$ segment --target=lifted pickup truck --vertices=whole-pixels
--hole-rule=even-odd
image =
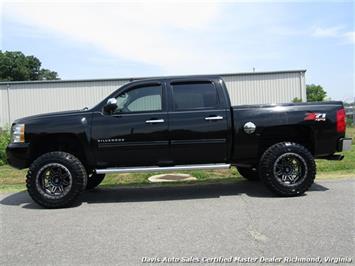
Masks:
[[[123,86],[91,109],[38,115],[16,120],[12,126],[12,140],[7,149],[8,162],[18,169],[29,167],[26,183],[28,191],[35,202],[47,208],[69,207],[83,190],[93,188],[100,184],[106,173],[201,169],[218,169],[236,166],[244,178],[255,180],[260,178],[272,191],[282,196],[294,196],[303,194],[313,183],[316,173],[315,158],[334,159],[343,159],[342,155],[334,154],[351,148],[351,139],[345,138],[345,113],[342,102],[231,106],[229,96],[223,80],[217,76],[192,76],[188,77],[171,77],[136,81]]]

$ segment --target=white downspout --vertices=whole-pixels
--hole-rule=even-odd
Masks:
[[[7,83],[7,99],[8,115],[8,124],[9,128],[11,125],[11,121],[10,106],[10,92],[9,94],[10,85],[11,84]]]

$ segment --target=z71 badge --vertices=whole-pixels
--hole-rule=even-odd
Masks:
[[[307,121],[326,121],[326,113],[316,113],[310,112],[312,113],[306,113],[305,116],[304,120]]]

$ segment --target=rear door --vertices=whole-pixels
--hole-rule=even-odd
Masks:
[[[229,110],[224,103],[222,92],[218,88],[219,84],[211,80],[196,80],[192,81],[176,80],[171,80],[168,84],[170,96],[169,125],[171,144],[171,156],[175,164],[217,163],[227,161],[227,137],[228,133],[227,116]]]

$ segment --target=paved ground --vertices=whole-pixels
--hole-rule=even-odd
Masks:
[[[0,195],[1,227],[1,265],[17,264],[26,265],[56,264],[141,265],[142,257],[173,257],[178,258],[191,256],[198,259],[218,257],[232,257],[254,258],[279,256],[318,257],[336,257],[347,256],[355,259],[354,251],[355,223],[354,219],[355,180],[318,181],[305,196],[294,198],[279,198],[272,196],[260,183],[241,182],[237,184],[198,185],[188,187],[135,189],[131,188],[99,189],[83,194],[83,203],[73,208],[56,210],[46,210],[35,205],[25,192]]]

